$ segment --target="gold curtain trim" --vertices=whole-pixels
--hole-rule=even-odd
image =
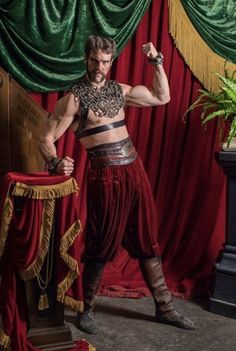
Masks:
[[[72,256],[70,256],[68,252],[69,248],[74,242],[76,238],[82,230],[82,226],[80,220],[77,220],[66,232],[61,239],[60,244],[59,251],[61,257],[65,263],[69,268],[69,270],[65,278],[58,284],[57,289],[57,300],[65,305],[70,308],[77,311],[83,311],[83,301],[77,301],[65,295],[67,291],[71,286],[74,281],[80,274],[78,263]]]
[[[88,347],[88,351],[96,351],[96,348],[89,343],[86,339],[80,339],[85,342],[86,342],[89,348]]]
[[[31,185],[23,183],[17,182],[15,184],[12,191],[12,195],[15,196],[23,196],[28,198],[37,199],[48,199],[59,198],[64,197],[72,193],[78,193],[79,189],[78,185],[75,179],[73,177],[69,179],[62,183],[51,185]]]
[[[219,87],[221,83],[218,78],[213,72],[217,72],[224,76],[225,58],[222,57],[213,52],[198,33],[192,24],[182,5],[180,0],[168,0],[169,6],[169,29],[176,46],[194,75],[196,76],[207,90],[215,92],[219,92]],[[236,69],[236,65],[230,62],[227,62],[227,69],[230,74]]]
[[[3,350],[6,351],[10,350],[11,341],[9,336],[5,334],[5,333],[2,328],[0,331],[0,345]]]
[[[13,204],[11,199],[9,195],[7,195],[3,206],[1,223],[0,228],[0,258],[1,258],[4,252],[6,244],[7,237],[11,220],[12,219],[13,209]]]
[[[49,248],[50,241],[52,230],[54,214],[55,206],[55,201],[56,200],[53,199],[49,200],[44,200],[43,209],[42,219],[42,223],[40,231],[40,237],[39,252],[36,259],[35,260],[26,270],[22,271],[19,272],[21,279],[25,281],[29,280],[33,278],[38,275],[41,269],[47,253]]]
[[[83,312],[84,308],[84,306],[83,301],[76,300],[71,297],[67,296],[65,296],[64,295],[63,300],[64,305],[71,309],[71,310],[79,312]]]
[[[96,348],[89,343],[84,339],[81,340],[84,340],[88,343],[89,347],[88,351],[96,351]]]

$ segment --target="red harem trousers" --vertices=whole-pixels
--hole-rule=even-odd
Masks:
[[[101,168],[89,168],[88,173],[87,198],[87,221],[86,228],[85,249],[83,259],[84,262],[101,262],[112,261],[120,245],[126,249],[131,257],[142,259],[160,256],[160,250],[157,241],[158,226],[157,223],[157,211],[149,182],[140,157],[128,165],[114,165]]]

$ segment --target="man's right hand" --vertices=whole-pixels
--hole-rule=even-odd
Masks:
[[[56,173],[59,174],[63,175],[67,175],[70,176],[74,169],[74,160],[68,156],[66,156],[59,162],[56,168]]]

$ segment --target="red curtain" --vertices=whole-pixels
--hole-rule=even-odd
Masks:
[[[111,78],[131,85],[140,84],[151,85],[153,68],[149,65],[141,50],[143,44],[152,41],[165,57],[164,66],[169,80],[171,93],[171,100],[168,105],[152,108],[127,108],[127,125],[132,139],[145,165],[151,184],[157,205],[160,228],[159,233],[159,241],[162,252],[163,266],[167,281],[172,293],[178,296],[189,297],[198,294],[204,294],[210,291],[215,261],[222,247],[225,235],[225,178],[221,169],[215,159],[215,153],[219,148],[219,135],[217,125],[212,123],[205,129],[201,126],[200,111],[194,111],[184,124],[183,114],[197,95],[197,90],[201,87],[198,81],[194,77],[176,48],[168,31],[168,8],[167,1],[154,0],[140,23],[136,33],[114,64],[111,73]],[[104,295],[137,297],[147,294],[147,290],[137,266],[137,262],[129,258],[126,252],[122,248],[115,260],[106,267],[100,292]],[[86,220],[86,170],[88,165],[85,152],[75,139],[73,134],[69,131],[58,141],[58,153],[62,156],[68,155],[74,158],[77,166],[74,175],[78,181],[81,188],[79,206],[82,223]],[[52,111],[56,101],[61,96],[57,93],[50,94],[31,94],[47,111]]]

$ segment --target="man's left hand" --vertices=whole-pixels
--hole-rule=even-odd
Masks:
[[[158,53],[155,47],[152,42],[148,42],[150,43],[147,43],[142,46],[142,50],[145,55],[149,58],[152,59],[157,57]]]

